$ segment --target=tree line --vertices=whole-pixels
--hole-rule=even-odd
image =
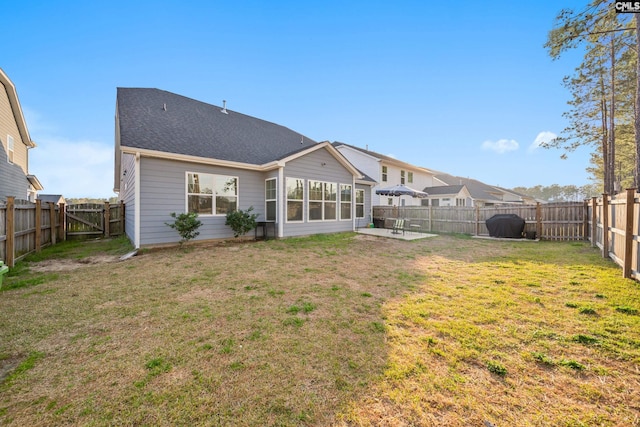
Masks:
[[[570,185],[563,186],[556,184],[548,186],[537,185],[533,187],[514,187],[512,190],[518,193],[527,195],[540,201],[551,202],[581,201],[601,195],[601,189],[599,184],[590,184],[582,186]]]
[[[570,91],[569,109],[562,115],[568,120],[568,125],[555,140],[544,145],[548,148],[559,148],[564,150],[563,157],[581,145],[593,147],[590,166],[587,170],[603,192],[614,194],[626,188],[638,187],[640,180],[640,96],[638,51],[640,36],[637,30],[640,14],[617,13],[615,0],[592,0],[581,10],[564,9],[560,11],[544,45],[552,59],[557,60],[567,51],[578,48],[583,49],[584,57],[572,74],[564,78],[563,85]]]

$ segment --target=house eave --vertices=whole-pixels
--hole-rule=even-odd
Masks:
[[[36,144],[31,140],[21,106],[19,100],[15,86],[13,83],[0,67],[0,81],[5,87],[15,120],[17,125],[23,142],[27,147],[32,148],[36,147]]]

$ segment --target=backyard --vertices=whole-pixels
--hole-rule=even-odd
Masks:
[[[124,239],[56,245],[18,264],[5,278],[0,297],[0,424],[12,426],[88,425],[199,426],[640,426],[640,285],[623,277],[619,268],[586,243],[484,240],[458,235],[441,235],[411,242],[347,233],[265,241],[223,242],[216,244],[146,250],[124,262],[117,259],[131,249]]]

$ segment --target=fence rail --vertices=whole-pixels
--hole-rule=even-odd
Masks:
[[[82,205],[69,205],[49,203],[42,203],[39,199],[34,203],[23,200],[17,200],[13,197],[7,197],[6,203],[0,202],[0,259],[12,268],[16,262],[31,252],[38,252],[45,247],[78,235],[90,235],[96,237],[102,236],[106,237],[124,234],[124,207],[123,203],[111,205],[107,203],[89,207]],[[69,211],[73,217],[81,218],[84,226],[91,228],[91,220],[96,222],[100,231],[95,233],[96,226],[91,233],[78,232],[76,224],[69,219]],[[84,215],[89,212],[94,216],[88,220]]]

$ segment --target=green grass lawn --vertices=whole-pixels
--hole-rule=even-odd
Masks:
[[[259,242],[234,242],[143,251],[139,256],[123,262],[108,262],[131,249],[123,239],[101,242],[60,244],[19,264],[6,279],[0,297],[0,425],[79,425],[328,426],[483,426],[486,421],[498,426],[640,426],[640,285],[622,277],[621,270],[585,243],[493,241],[446,235],[409,242],[346,233]]]

